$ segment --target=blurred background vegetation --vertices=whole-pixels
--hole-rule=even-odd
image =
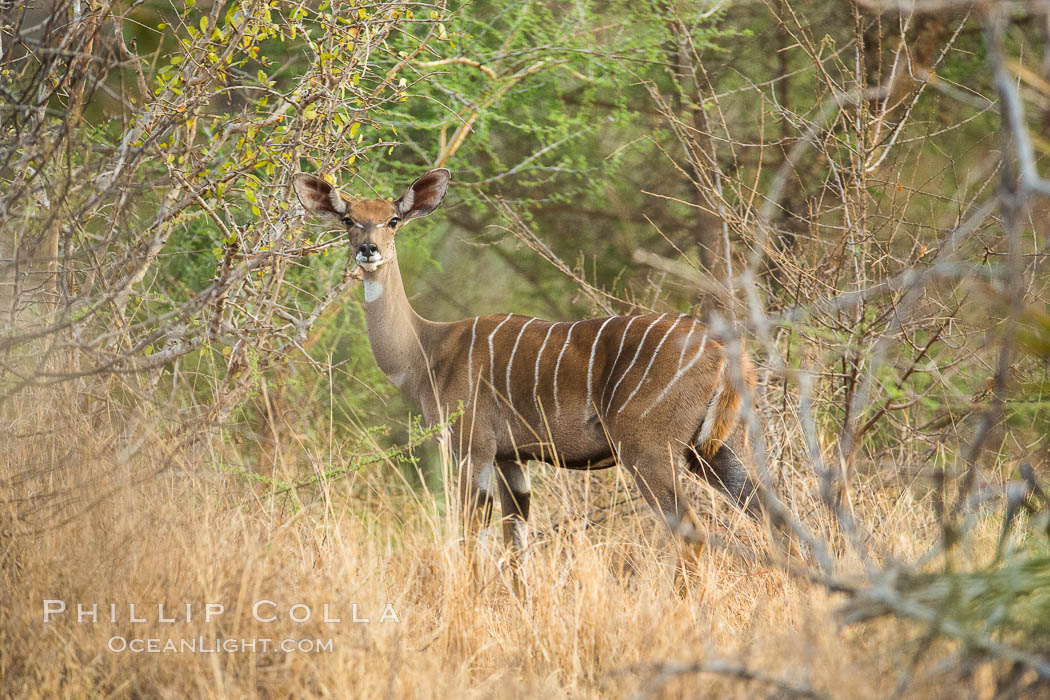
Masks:
[[[261,491],[295,499],[346,474],[382,464],[391,490],[442,487],[434,441],[370,356],[353,263],[337,232],[304,221],[288,181],[296,170],[324,173],[348,193],[395,198],[421,171],[440,165],[453,170],[453,186],[440,214],[413,224],[398,239],[399,258],[414,307],[434,321],[508,310],[556,319],[669,308],[731,323],[760,363],[760,389],[748,420],[759,474],[772,494],[789,482],[812,479],[812,490],[782,499],[802,533],[814,509],[828,509],[837,523],[813,534],[812,551],[859,548],[867,565],[849,585],[826,565],[818,573],[833,589],[849,591],[856,620],[891,612],[962,642],[966,659],[1005,658],[1004,683],[1018,682],[1012,663],[1048,678],[1047,552],[1045,508],[1050,340],[1046,158],[1050,151],[1050,15],[1041,4],[770,1],[760,3],[490,0],[468,3],[54,0],[8,6],[0,19],[0,411],[9,443],[32,443],[41,461],[7,465],[4,501],[15,504],[3,537],[74,520],[96,501],[80,493],[72,434],[99,434],[116,461],[105,485],[115,490],[178,468],[238,474]],[[937,523],[929,557],[907,563],[865,544],[881,523],[856,521],[851,499],[873,489],[921,505]],[[992,518],[1002,535],[994,548],[958,552],[975,522]],[[54,405],[47,425],[25,423],[25,402]],[[45,486],[58,472],[70,480],[60,490]]]

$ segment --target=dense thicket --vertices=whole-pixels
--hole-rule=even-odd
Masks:
[[[367,344],[353,264],[338,231],[305,224],[288,183],[296,170],[322,172],[348,192],[389,197],[430,166],[448,166],[455,180],[441,215],[413,224],[397,244],[409,291],[419,313],[438,320],[506,310],[558,319],[650,309],[687,311],[728,322],[756,356],[761,380],[745,420],[769,507],[792,529],[809,558],[803,574],[848,594],[851,622],[891,613],[961,643],[961,666],[992,657],[1003,685],[1048,680],[1046,496],[1050,337],[1046,158],[1050,151],[1050,15],[1036,5],[768,0],[764,3],[482,0],[474,3],[114,2],[56,0],[5,10],[0,23],[0,416],[17,462],[5,465],[0,545],[82,517],[109,494],[176,469],[236,473],[273,498],[312,492],[376,463],[389,464],[389,488],[437,488],[443,475],[432,439],[376,367]],[[909,561],[870,542],[882,524],[857,517],[852,504],[857,492],[886,492],[928,511],[938,533],[928,555]],[[809,477],[815,486],[805,502],[783,497],[784,483]],[[86,458],[113,466],[88,488],[77,467]],[[1001,537],[983,548],[967,538],[991,517]],[[50,407],[43,423],[25,421],[27,405]],[[865,565],[845,572],[836,562],[849,550]],[[70,435],[95,435],[91,456]]]

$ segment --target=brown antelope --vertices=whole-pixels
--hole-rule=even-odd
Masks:
[[[463,406],[463,415],[452,427],[453,446],[460,461],[460,493],[468,544],[490,515],[492,500],[498,488],[504,517],[504,536],[509,548],[523,548],[530,501],[529,481],[523,465],[529,460],[544,461],[571,469],[598,469],[620,463],[630,471],[647,501],[674,531],[687,536],[697,520],[680,496],[676,472],[682,465],[708,478],[750,512],[758,512],[749,502],[755,488],[725,440],[737,421],[741,390],[753,382],[750,362],[739,352],[734,359],[706,327],[690,316],[668,313],[554,322],[509,313],[483,316],[447,323],[428,321],[417,314],[408,302],[397,260],[394,237],[406,222],[432,213],[441,203],[451,178],[449,170],[435,169],[422,176],[396,201],[347,198],[321,178],[299,173],[292,179],[299,198],[308,211],[335,219],[347,227],[351,249],[363,273],[367,330],[377,364],[391,381],[420,404],[426,423],[435,424]]]

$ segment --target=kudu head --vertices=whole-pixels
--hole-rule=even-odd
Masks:
[[[367,272],[374,272],[382,265],[395,258],[394,237],[402,225],[412,219],[428,215],[439,206],[446,192],[451,176],[447,169],[439,168],[428,172],[415,181],[397,201],[346,197],[322,178],[300,172],[293,176],[293,184],[300,201],[309,212],[338,220],[347,227],[351,250],[355,251],[355,258],[359,266]]]

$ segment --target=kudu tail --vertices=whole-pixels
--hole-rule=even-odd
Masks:
[[[708,399],[707,411],[694,439],[694,446],[686,456],[686,464],[691,471],[713,483],[754,518],[761,517],[761,508],[756,497],[757,489],[737,453],[742,448],[746,450],[746,439],[739,435],[731,440],[730,435],[738,424],[743,391],[750,392],[754,384],[754,368],[746,355],[739,357],[740,372],[731,371],[728,359],[724,359],[714,388]]]
[[[712,393],[709,398],[705,415],[695,435],[694,444],[696,450],[706,459],[713,457],[719,450],[738,422],[742,392],[749,391],[754,384],[754,368],[746,354],[741,354],[737,359],[723,358]],[[739,361],[739,371],[729,365],[734,361]]]

